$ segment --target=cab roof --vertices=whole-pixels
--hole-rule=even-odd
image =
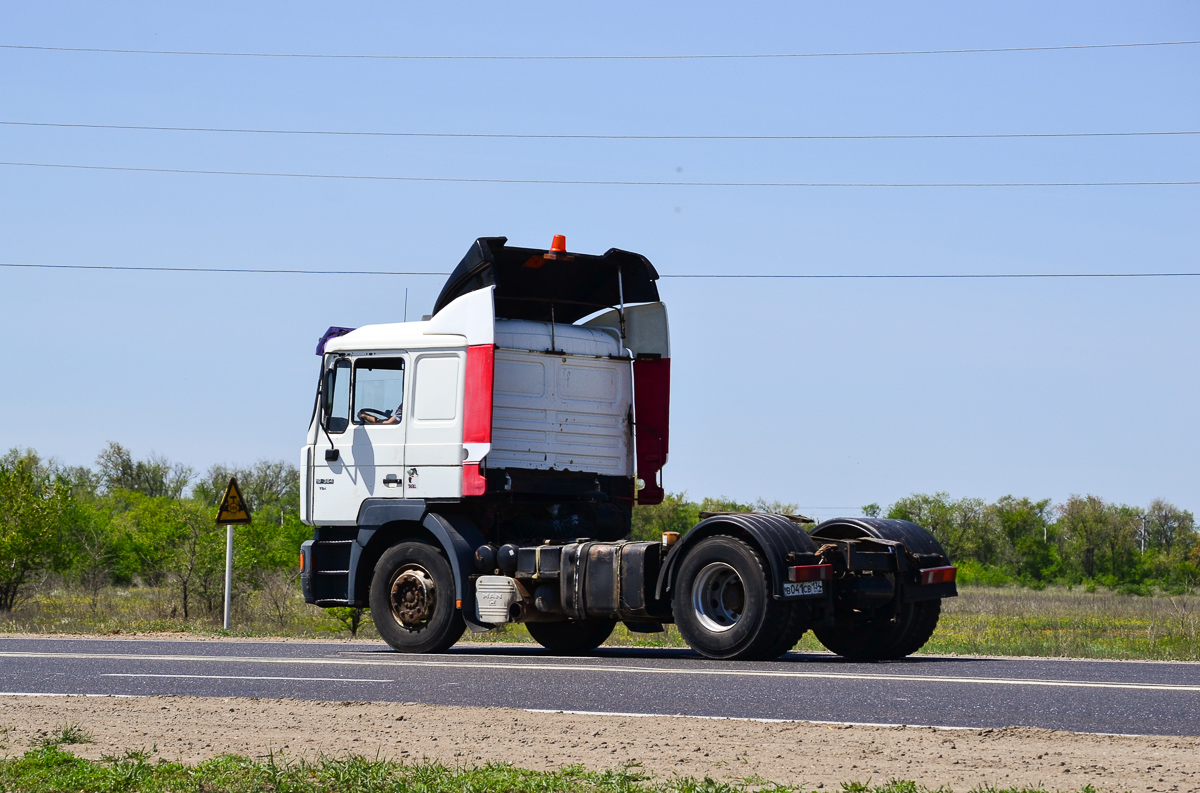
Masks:
[[[431,348],[453,348],[466,346],[468,340],[462,335],[442,333],[434,334],[429,333],[429,321],[408,322],[368,325],[327,340],[320,353],[332,353],[388,350],[409,350]]]
[[[434,314],[462,295],[494,285],[495,317],[500,318],[572,323],[599,310],[615,306],[622,302],[627,304],[659,302],[656,281],[659,277],[653,266],[643,255],[613,248],[600,256],[507,246],[505,237],[478,238],[448,279],[434,306]]]

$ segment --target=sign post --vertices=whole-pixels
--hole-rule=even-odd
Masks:
[[[217,525],[226,525],[227,530],[223,629],[229,631],[230,625],[232,580],[233,536],[234,525],[251,523],[251,517],[237,484],[236,477],[232,477],[221,501],[216,520]]]
[[[233,524],[228,524],[227,527],[226,557],[224,591],[223,628],[226,632],[230,629],[231,603],[232,571],[233,543]]]

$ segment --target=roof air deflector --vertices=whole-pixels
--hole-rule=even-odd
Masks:
[[[659,278],[655,268],[643,255],[612,248],[601,256],[574,253],[547,259],[545,250],[507,246],[505,237],[478,238],[450,276],[435,304],[434,314],[463,294],[495,285],[495,316],[499,318],[572,323],[599,310],[620,304],[622,288],[626,304],[658,302],[659,297],[655,281]]]

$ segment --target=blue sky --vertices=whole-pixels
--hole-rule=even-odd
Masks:
[[[1197,510],[1199,279],[992,281],[662,281],[673,324],[673,445],[664,480],[671,491],[791,501],[821,518],[922,490],[995,498],[1007,493],[1059,499],[1078,492],[1141,505],[1158,496]],[[477,236],[506,235],[516,244],[545,247],[560,232],[573,250],[635,249],[665,273],[929,273],[1198,271],[1200,187],[912,188],[741,188],[390,183],[0,167],[0,261],[72,264],[448,271]],[[394,131],[653,134],[884,134],[1200,130],[1200,45],[1151,48],[915,56],[695,61],[387,61],[194,57],[0,50],[0,121]],[[313,397],[316,339],[327,326],[393,321],[429,311],[442,280],[434,277],[229,275],[0,269],[0,328],[11,350],[0,398],[0,446],[31,446],[66,463],[89,463],[108,439],[196,466],[298,456]],[[511,4],[120,4],[7,2],[0,10],[0,44],[146,49],[377,54],[693,54],[945,49],[1200,39],[1200,8],[1193,3]],[[1200,137],[883,141],[623,141],[367,138],[0,127],[0,160],[168,168],[426,176],[661,181],[947,182],[1190,180],[1200,178]]]

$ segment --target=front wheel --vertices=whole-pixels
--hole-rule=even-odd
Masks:
[[[793,647],[806,629],[800,605],[774,599],[765,563],[757,551],[744,542],[728,536],[714,536],[699,542],[681,562],[673,588],[673,614],[681,635],[692,649],[709,658],[740,660],[764,660],[778,657]]]
[[[529,622],[525,624],[534,640],[553,653],[567,655],[586,653],[596,649],[610,636],[617,622],[610,619],[590,619],[588,620],[571,620],[551,622]]]
[[[396,651],[411,653],[433,653],[445,651],[461,637],[465,629],[465,622],[455,603],[455,585],[449,561],[438,549],[421,542],[402,542],[388,549],[376,565],[370,591],[369,603],[374,624],[381,637]]]

